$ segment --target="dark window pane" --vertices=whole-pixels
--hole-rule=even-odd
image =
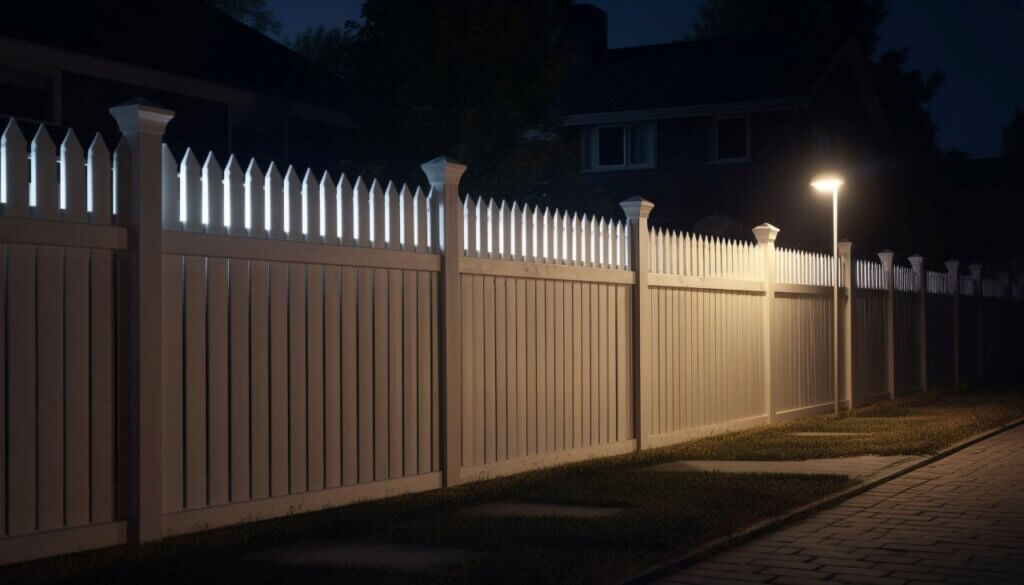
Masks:
[[[52,107],[54,91],[52,79],[44,74],[14,68],[0,67],[0,115],[20,117],[46,122],[51,121]]]
[[[726,159],[745,158],[747,155],[747,118],[735,118],[718,120],[717,153],[717,159]]]
[[[615,166],[624,164],[624,127],[607,127],[598,129],[598,166]]]
[[[653,164],[654,160],[654,124],[641,124],[630,127],[630,164]]]

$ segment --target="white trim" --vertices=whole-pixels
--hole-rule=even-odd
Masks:
[[[582,173],[593,173],[655,169],[657,160],[657,122],[647,120],[620,124],[606,124],[584,127],[580,130],[590,136],[583,136],[581,142],[582,159],[581,169]],[[598,134],[600,130],[608,128],[621,128],[623,137],[622,154],[623,163],[616,165],[598,165],[599,153],[592,152],[595,144],[599,150]],[[652,131],[651,162],[647,163],[630,163],[632,153],[631,130],[638,126],[650,126]]]

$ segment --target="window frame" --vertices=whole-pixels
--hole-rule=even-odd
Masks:
[[[712,119],[712,124],[711,157],[710,164],[726,164],[745,163],[750,162],[752,158],[751,129],[751,116],[748,114],[737,115],[717,116]],[[745,155],[741,157],[733,157],[723,158],[719,157],[719,122],[729,120],[744,120],[745,126]]]
[[[583,131],[589,135],[581,143],[582,156],[584,161],[588,166],[584,166],[581,170],[585,173],[652,169],[656,167],[657,157],[657,123],[653,120],[643,122],[593,125],[583,127]],[[623,137],[623,163],[618,165],[598,165],[599,155],[595,155],[594,147],[600,130],[605,128],[621,128]],[[652,134],[651,163],[630,163],[632,151],[631,140],[631,129],[637,126],[650,126]]]

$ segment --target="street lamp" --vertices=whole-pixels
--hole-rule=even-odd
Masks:
[[[818,192],[824,194],[831,194],[832,198],[833,222],[833,367],[834,397],[834,412],[838,415],[839,409],[839,299],[838,293],[839,287],[838,235],[838,197],[839,189],[843,183],[843,177],[833,173],[817,175],[810,184]]]

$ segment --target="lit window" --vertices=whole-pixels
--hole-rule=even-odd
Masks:
[[[651,123],[593,127],[583,129],[583,168],[590,170],[600,170],[650,168],[654,167],[655,153],[655,125]]]
[[[742,117],[720,118],[715,120],[714,147],[714,157],[716,161],[744,161],[750,159],[749,128],[749,117]]]

